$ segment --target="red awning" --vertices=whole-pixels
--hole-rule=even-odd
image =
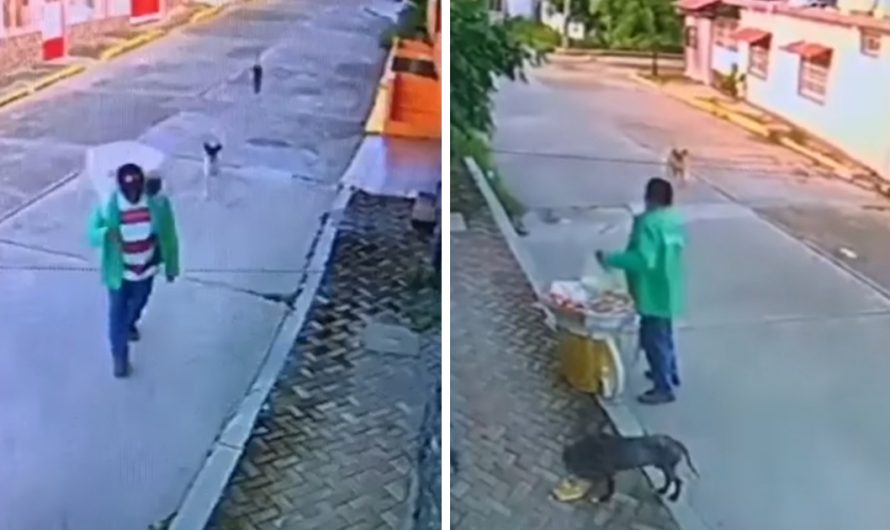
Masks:
[[[732,38],[737,41],[744,42],[750,44],[767,44],[771,38],[771,33],[766,31],[754,28],[743,28],[733,33]]]
[[[832,54],[832,49],[825,46],[813,43],[809,43],[804,41],[797,41],[782,48],[788,52],[796,54],[805,59],[830,59]]]
[[[720,0],[678,0],[676,6],[680,9],[686,11],[697,11],[714,6],[720,3]]]

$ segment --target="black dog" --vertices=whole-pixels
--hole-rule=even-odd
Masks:
[[[597,500],[605,502],[611,499],[615,491],[614,475],[618,472],[651,466],[660,469],[665,477],[665,485],[657,491],[661,495],[667,494],[671,486],[675,485],[675,490],[668,498],[672,501],[678,500],[682,487],[682,482],[677,473],[677,466],[684,459],[694,474],[698,476],[687,449],[682,443],[666,435],[651,435],[627,438],[610,435],[595,435],[588,436],[566,448],[563,453],[563,460],[569,471],[578,477],[587,480],[605,479],[607,483],[607,492]]]

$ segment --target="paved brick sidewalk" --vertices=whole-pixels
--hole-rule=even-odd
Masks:
[[[245,453],[208,528],[225,529],[341,529],[438,528],[439,510],[429,502],[439,503],[439,456],[429,445],[437,445],[440,360],[439,325],[439,289],[417,286],[412,279],[429,253],[429,243],[421,241],[410,226],[410,201],[359,194],[352,198],[337,236],[330,266],[303,329],[259,419]],[[381,323],[413,330],[415,341],[401,341],[401,351],[379,352],[365,348],[365,332]],[[411,524],[415,512],[425,521],[436,520],[436,525]],[[412,480],[420,494],[410,494]]]
[[[572,390],[558,377],[552,333],[544,326],[541,313],[533,307],[534,295],[473,184],[465,176],[452,178],[452,210],[464,214],[467,231],[451,233],[451,317],[452,443],[459,465],[452,479],[452,527],[459,530],[541,529],[630,530],[673,530],[678,528],[639,471],[618,478],[618,493],[611,503],[600,507],[585,501],[569,505],[555,502],[548,496],[565,473],[561,460],[561,447],[590,427],[607,426],[607,419],[592,398]]]

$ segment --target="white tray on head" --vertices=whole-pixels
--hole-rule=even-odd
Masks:
[[[159,175],[167,157],[163,152],[148,145],[133,141],[120,141],[96,146],[87,150],[84,173],[89,179],[100,200],[105,202],[117,188],[116,173],[121,166],[128,163],[133,163],[138,165],[142,168],[146,175],[153,174]]]

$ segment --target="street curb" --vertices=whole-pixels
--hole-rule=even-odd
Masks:
[[[42,77],[28,85],[15,91],[0,97],[0,108],[23,99],[55,84],[61,81],[83,73],[86,69],[85,65],[78,64],[68,66],[57,72]]]
[[[63,80],[73,77],[82,73],[86,70],[86,66],[82,64],[75,64],[64,68],[58,72],[43,77],[29,85],[28,90],[32,93],[45,89]]]
[[[203,8],[192,15],[189,19],[188,24],[195,24],[215,17],[221,13],[225,9],[226,5],[219,5],[211,7]]]
[[[162,37],[167,33],[165,30],[155,29],[132,38],[111,47],[103,51],[99,56],[99,60],[104,62],[122,55],[126,53],[139,48]]]
[[[366,121],[365,128],[366,134],[378,135],[383,134],[390,110],[392,102],[394,73],[392,67],[398,46],[399,40],[396,36],[391,44],[389,53],[385,62],[383,72],[378,83],[374,103]]]
[[[560,46],[555,48],[554,53],[566,56],[587,57],[627,58],[640,59],[651,59],[651,53],[647,51],[621,50],[613,50],[602,48],[592,48],[588,49],[582,48],[564,48]],[[674,52],[659,53],[659,58],[670,60],[682,60],[684,57],[684,53]]]
[[[518,262],[538,298],[542,295],[544,286],[535,285],[535,268],[531,258],[522,247],[520,237],[514,228],[509,216],[488,182],[484,172],[472,157],[466,157],[464,161],[478,188],[483,195],[496,222],[504,236],[511,251]]]
[[[321,229],[315,253],[306,268],[310,271],[320,271],[309,274],[292,310],[281,322],[264,361],[260,367],[257,376],[232,417],[228,419],[194,480],[188,488],[181,503],[167,530],[192,530],[205,528],[224,493],[226,487],[246,447],[257,417],[278,377],[309,312],[330,258],[342,215],[353,193],[352,187],[342,186]]]
[[[654,89],[676,100],[684,103],[692,107],[734,124],[746,130],[751,133],[764,138],[771,138],[771,131],[765,126],[751,119],[728,110],[716,104],[702,101],[677,94],[657,83],[642,77],[638,72],[633,72],[628,76],[637,83]],[[831,170],[846,179],[854,179],[853,173],[849,168],[829,157],[807,147],[787,137],[782,137],[777,140],[779,144]]]
[[[854,174],[850,169],[831,158],[807,147],[787,137],[782,137],[778,141],[781,145],[830,169],[834,172],[847,179],[854,179]]]
[[[26,87],[0,97],[0,108],[4,107],[10,104],[20,100],[32,94],[32,90]]]
[[[529,256],[520,246],[519,237],[494,192],[490,187],[477,164],[469,157],[464,160],[491,212],[495,222],[524,273],[528,282],[538,295],[541,288],[535,285],[534,276],[530,274],[534,269]],[[609,418],[618,433],[623,436],[639,436],[645,432],[640,422],[627,405],[615,400],[609,402],[596,395],[597,401]],[[660,502],[670,513],[681,530],[711,530],[692,509],[686,500],[686,495],[674,503]],[[654,471],[643,469],[644,473],[653,488],[659,478]]]

